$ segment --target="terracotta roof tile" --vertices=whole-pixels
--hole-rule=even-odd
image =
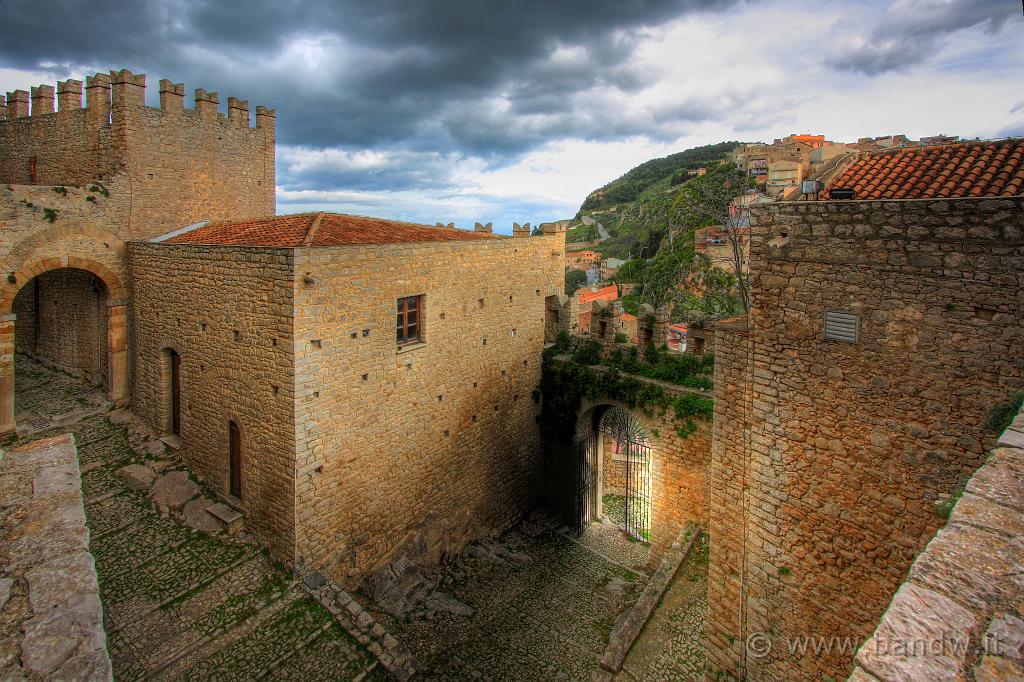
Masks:
[[[176,244],[229,245],[275,247],[324,247],[363,244],[383,244],[470,240],[486,238],[505,238],[501,235],[429,226],[369,217],[329,213],[308,213],[231,221],[217,221],[167,239],[165,243]]]
[[[616,285],[612,284],[596,290],[589,288],[580,288],[580,303],[584,303],[596,300],[602,300],[613,301],[618,298],[618,290]]]
[[[1015,196],[1024,193],[1024,139],[1012,139],[992,142],[971,142],[925,147],[905,148],[860,154],[831,182],[823,195],[823,199],[830,199],[832,189],[853,189],[857,200],[1001,196]]]

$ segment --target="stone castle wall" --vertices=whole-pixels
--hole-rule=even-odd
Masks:
[[[133,341],[132,410],[158,432],[170,433],[170,364],[164,349],[174,349],[180,356],[181,415],[180,454],[186,465],[223,496],[229,494],[229,420],[238,424],[242,437],[242,504],[248,528],[280,559],[291,565],[294,548],[293,480],[295,441],[292,304],[294,262],[291,250],[236,247],[209,247],[133,242],[130,246]]]
[[[953,508],[948,521],[913,564],[907,581],[900,586],[872,637],[863,643],[856,656],[857,667],[850,679],[854,682],[941,679],[1007,680],[1024,678],[1024,620],[1020,619],[1023,590],[1018,579],[1022,543],[1024,495],[1021,479],[1024,468],[1024,411],[1002,435],[983,466],[976,471]]]
[[[115,183],[126,204],[118,223],[107,228],[125,239],[143,239],[205,219],[245,218],[275,213],[274,112],[258,106],[255,128],[250,127],[249,103],[229,97],[227,115],[218,112],[219,95],[196,89],[194,109],[184,109],[184,85],[160,81],[160,108],[145,106],[146,77],[123,70],[90,77],[86,83],[87,107],[82,109],[82,82],[68,81],[57,85],[63,92],[55,112],[53,88],[38,87],[30,109],[14,109],[8,100],[5,119],[0,116],[0,183],[15,185],[88,185],[98,181]]]
[[[716,419],[711,520],[712,567],[710,583],[723,592],[709,620],[710,659],[732,673],[742,668],[753,679],[805,679],[848,674],[853,651],[788,654],[786,642],[802,636],[838,636],[861,642],[872,630],[918,552],[944,521],[934,503],[956,491],[980,464],[990,439],[981,425],[989,409],[1023,386],[1024,330],[1019,312],[1024,288],[1024,200],[1015,198],[870,202],[827,202],[780,204],[755,209],[751,251],[753,307],[749,337],[731,352],[736,334],[720,331],[716,350],[716,411],[734,394],[748,401],[740,416],[751,425],[748,436]],[[824,340],[823,329],[826,310],[851,312],[860,316],[856,343]],[[743,649],[745,639],[762,632],[774,643],[769,654],[755,657]],[[747,390],[738,378],[746,373],[751,379]]]
[[[744,553],[747,523],[755,515],[762,516],[761,510],[749,508],[745,494],[746,454],[749,450],[751,438],[751,400],[753,384],[757,382],[763,389],[774,390],[770,378],[756,377],[749,371],[751,346],[745,317],[716,323],[714,331],[714,420],[709,471],[709,527],[711,536],[708,581],[708,612],[708,662],[712,670],[735,671],[741,669],[745,644],[741,636],[744,631],[742,594],[747,566]],[[769,516],[760,519],[766,523],[774,523]],[[764,570],[752,565],[751,570]]]
[[[82,82],[72,81],[12,93],[0,105],[0,266],[4,279],[0,293],[0,347],[26,346],[16,339],[18,322],[11,314],[16,294],[36,275],[75,264],[102,278],[108,289],[109,320],[114,320],[99,336],[106,338],[109,366],[102,368],[112,400],[123,400],[128,380],[123,371],[129,335],[125,327],[126,241],[151,237],[206,219],[243,218],[275,213],[275,112],[257,106],[254,127],[250,127],[249,103],[228,97],[227,116],[218,112],[218,94],[195,91],[195,109],[184,109],[184,86],[160,81],[160,108],[145,107],[145,76],[121,71],[90,77],[85,84],[86,108],[82,108]],[[13,430],[13,353],[0,360],[0,432]],[[68,349],[88,333],[70,318],[52,329],[52,348]],[[66,359],[44,350],[39,359],[72,369]]]
[[[399,575],[404,565],[434,562],[472,540],[507,528],[519,519],[536,493],[539,451],[538,406],[530,396],[539,384],[547,298],[561,293],[564,232],[540,237],[305,249],[296,253],[295,290],[296,471],[297,563],[341,579],[392,566]],[[423,344],[398,348],[395,331],[397,298],[423,295]]]

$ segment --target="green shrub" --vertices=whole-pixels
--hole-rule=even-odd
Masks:
[[[573,354],[572,358],[574,362],[585,365],[594,365],[600,363],[601,359],[601,345],[597,340],[590,339],[584,341],[577,346]]]
[[[1024,405],[1024,390],[1014,394],[1005,402],[999,404],[991,409],[988,416],[983,424],[983,428],[988,431],[997,434],[1001,434],[1005,429],[1009,427],[1013,420],[1020,411],[1023,403]]]
[[[616,333],[615,338],[615,343],[628,343],[630,339],[625,333]],[[616,352],[620,352],[617,348]]]

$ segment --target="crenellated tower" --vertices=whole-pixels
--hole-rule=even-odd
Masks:
[[[111,226],[126,239],[147,237],[201,220],[263,216],[275,213],[275,111],[258,105],[252,122],[248,101],[229,96],[226,111],[221,112],[218,93],[196,88],[193,108],[184,107],[184,84],[160,80],[159,107],[150,107],[145,104],[146,76],[124,69],[87,77],[84,84],[74,79],[12,92],[0,98],[0,183],[19,185],[86,185],[99,182],[109,189],[113,199],[124,204],[124,225]]]

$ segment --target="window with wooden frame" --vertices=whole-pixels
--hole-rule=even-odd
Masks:
[[[419,295],[397,299],[397,314],[396,335],[398,346],[422,342],[423,303],[424,295]]]

